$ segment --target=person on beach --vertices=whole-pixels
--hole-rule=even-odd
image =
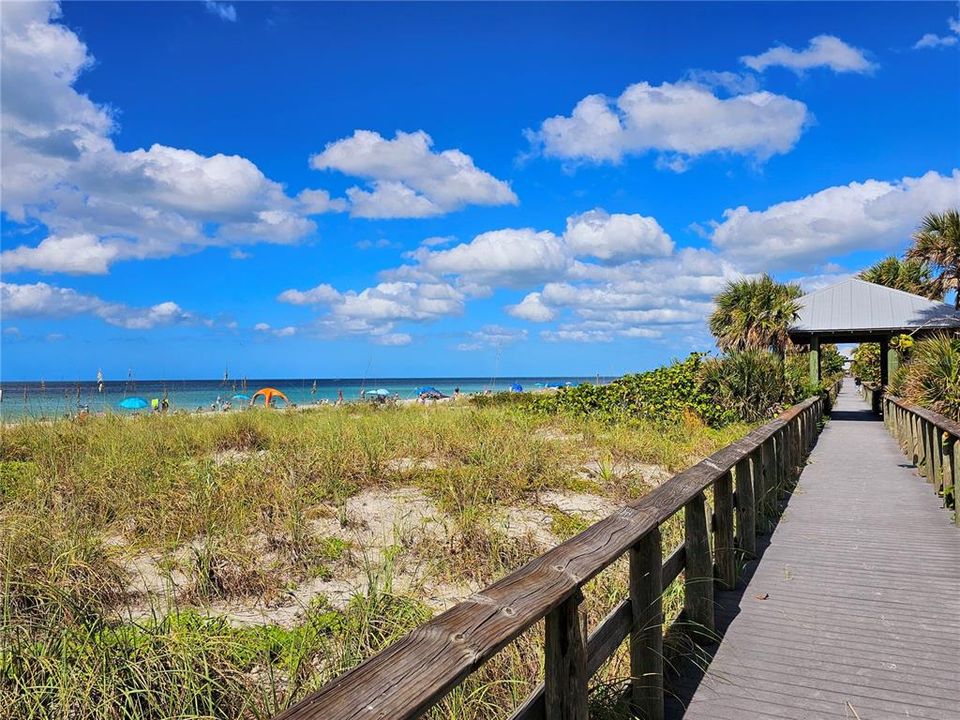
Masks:
[[[338,389],[338,394],[336,402],[336,406],[342,406],[344,402],[343,393],[342,389]]]

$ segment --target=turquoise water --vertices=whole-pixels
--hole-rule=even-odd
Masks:
[[[553,385],[608,382],[610,377],[514,377],[498,379],[468,377],[456,378],[294,379],[257,379],[230,381],[209,380],[165,381],[160,380],[104,382],[100,392],[96,382],[46,382],[38,381],[1,383],[0,418],[11,421],[26,418],[42,419],[76,415],[82,406],[92,413],[109,413],[130,414],[138,411],[121,409],[118,404],[126,398],[139,397],[149,402],[154,398],[161,399],[167,395],[171,411],[210,410],[218,398],[223,402],[231,401],[233,395],[240,393],[252,396],[255,391],[263,387],[273,387],[285,393],[294,404],[302,406],[336,401],[341,390],[346,403],[359,401],[362,388],[368,391],[382,388],[402,399],[416,399],[416,390],[423,386],[431,386],[450,396],[458,386],[463,394],[508,391],[515,382],[527,390]],[[232,409],[246,407],[248,401],[238,399],[231,402]]]

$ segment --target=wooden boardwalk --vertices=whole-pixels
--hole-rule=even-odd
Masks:
[[[960,719],[960,532],[925,480],[916,474],[880,421],[868,409],[848,380],[783,516],[744,590],[717,593],[718,627],[727,629],[703,678],[679,691],[683,702],[668,703],[668,716],[707,720],[759,718],[857,718],[864,720],[892,718]]]

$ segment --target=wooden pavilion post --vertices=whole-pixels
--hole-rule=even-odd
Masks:
[[[880,350],[880,383],[881,387],[887,387],[889,380],[889,342],[888,338],[885,337],[879,340]]]
[[[811,384],[816,385],[820,383],[821,377],[820,336],[813,334],[810,339],[809,366],[809,378]]]

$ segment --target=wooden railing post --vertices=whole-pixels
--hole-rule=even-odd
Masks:
[[[910,424],[912,440],[912,461],[915,467],[919,468],[922,450],[921,433],[920,434],[919,418],[911,412],[910,415]]]
[[[960,528],[960,441],[955,437],[951,449],[951,463],[953,487],[954,511],[955,524]]]
[[[927,458],[927,478],[930,483],[938,485],[938,467],[939,451],[937,447],[938,443],[937,435],[938,431],[936,427],[933,423],[927,422],[927,435],[928,439]]]
[[[755,485],[755,500],[757,507],[757,522],[758,530],[762,533],[768,532],[772,526],[769,502],[770,489],[774,481],[774,461],[773,442],[772,438],[768,438],[760,446],[760,473],[754,475]]]
[[[663,720],[664,714],[663,676],[662,548],[659,528],[655,528],[630,550],[630,592],[632,611],[632,626],[630,636],[631,696],[634,713],[645,720]]]
[[[726,472],[714,482],[714,551],[717,574],[720,581],[727,590],[736,587],[737,575],[737,567],[735,555],[734,536],[734,521],[733,490],[731,472]]]
[[[692,634],[709,642],[714,639],[714,590],[713,565],[710,548],[705,495],[701,492],[685,505],[685,616],[692,629]]]
[[[942,456],[943,460],[942,490],[945,501],[948,494],[952,491],[956,498],[956,479],[955,452],[956,438],[951,435],[943,433],[944,440],[942,444],[943,450]]]
[[[927,437],[927,422],[918,416],[916,416],[916,421],[918,432],[918,458],[916,464],[920,475],[927,477],[927,450],[928,446]]]
[[[735,468],[737,511],[736,544],[741,554],[740,563],[756,557],[756,509],[754,497],[754,484],[753,473],[758,464],[755,452],[750,457],[740,461]]]
[[[583,597],[579,587],[574,593],[548,614],[545,619],[545,659],[544,682],[545,716],[552,719],[565,720],[588,720],[587,687],[588,689],[585,616],[581,614],[580,607]]]

